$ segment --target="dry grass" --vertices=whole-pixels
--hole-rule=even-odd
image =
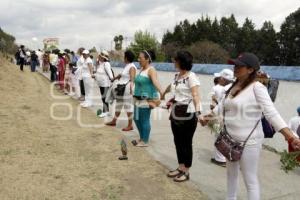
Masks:
[[[111,128],[105,127],[100,129],[79,127],[76,121],[76,112],[69,121],[55,121],[50,116],[50,107],[52,103],[57,102],[69,103],[76,110],[79,103],[71,99],[63,100],[55,100],[51,98],[49,82],[37,73],[30,73],[27,67],[24,72],[19,72],[18,67],[0,59],[0,89],[1,93],[0,108],[0,120],[1,124],[0,133],[0,200],[26,199],[31,200],[58,200],[73,199],[77,200],[108,199],[112,200],[125,199],[135,200],[150,199],[158,200],[163,199],[173,200],[190,199],[207,199],[196,189],[191,188],[189,184],[176,184],[165,177],[166,169],[156,162],[143,150],[129,147],[130,157],[129,161],[118,161],[117,158],[120,154],[119,140],[121,136]],[[93,123],[101,123],[89,110],[82,110],[82,115],[86,121]],[[63,108],[59,112],[65,114]],[[57,95],[62,95],[56,92]]]

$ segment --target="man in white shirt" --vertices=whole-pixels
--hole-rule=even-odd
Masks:
[[[291,129],[295,136],[300,137],[300,107],[298,107],[297,110],[298,116],[296,116],[291,119],[290,118],[289,124],[289,128]]]
[[[219,73],[215,73],[214,75],[216,80],[216,77],[218,81],[217,83],[213,88],[212,96],[212,100],[211,109],[215,109],[214,108],[217,104],[221,102],[222,99],[225,95],[227,90],[232,86],[232,82],[234,81],[234,74],[232,70],[228,69],[224,69]],[[219,166],[225,167],[226,165],[226,159],[215,147],[215,151],[213,157],[212,159],[211,157],[211,162]]]

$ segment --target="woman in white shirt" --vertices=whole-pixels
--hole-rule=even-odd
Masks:
[[[93,85],[94,81],[92,77],[93,73],[93,61],[90,59],[88,50],[84,50],[82,53],[83,55],[82,59],[81,73],[84,84],[85,96],[85,101],[81,103],[81,106],[84,107],[88,107],[92,106],[93,90]]]
[[[114,77],[109,60],[109,55],[107,51],[103,50],[100,54],[98,59],[99,59],[97,63],[95,76],[94,76],[97,82],[100,89],[101,96],[103,105],[102,113],[98,116],[102,118],[108,116],[109,112],[109,104],[105,101],[106,97],[106,94],[113,81]]]
[[[123,106],[127,114],[128,120],[128,125],[127,127],[122,129],[122,131],[129,131],[133,130],[132,122],[133,122],[132,118],[132,114],[134,109],[133,104],[133,92],[134,80],[136,73],[137,69],[133,62],[135,57],[133,52],[129,50],[126,50],[124,54],[124,61],[126,65],[122,73],[115,77],[115,79],[118,79],[118,84],[125,86],[124,94],[121,96],[117,96],[116,103],[116,110],[115,115],[112,121],[106,124],[107,125],[112,126],[116,126],[116,124],[117,120],[120,115]]]
[[[214,112],[225,113],[224,121],[228,132],[235,141],[244,142],[250,134],[252,130],[254,130],[244,149],[241,160],[234,162],[227,161],[227,200],[236,200],[237,198],[239,174],[239,170],[241,170],[247,190],[248,200],[260,200],[260,188],[257,174],[259,158],[264,137],[261,121],[262,113],[273,126],[275,130],[281,132],[287,141],[291,142],[295,149],[300,149],[300,140],[296,138],[287,126],[276,109],[267,91],[266,87],[259,82],[255,81],[257,72],[260,68],[258,59],[253,53],[243,53],[236,59],[229,60],[229,64],[234,64],[234,73],[236,80],[226,94],[219,106],[215,108]]]
[[[199,89],[200,83],[197,76],[191,71],[193,58],[189,52],[185,51],[178,51],[175,60],[175,68],[180,72],[175,75],[174,81],[166,90],[163,95],[164,99],[165,94],[171,91],[175,94],[172,100],[172,109],[170,117],[171,122],[171,126],[174,137],[174,142],[175,144],[178,162],[179,165],[177,169],[169,172],[167,176],[174,179],[175,182],[183,182],[189,180],[189,169],[192,165],[193,151],[192,144],[193,136],[197,126],[198,118],[201,115],[200,110],[200,100]]]

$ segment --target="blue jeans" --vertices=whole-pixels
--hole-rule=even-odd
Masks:
[[[31,72],[35,72],[36,71],[36,67],[38,63],[39,62],[33,61],[31,61]]]
[[[134,121],[136,125],[139,132],[140,138],[144,143],[148,143],[151,129],[150,121],[151,109],[149,108],[140,107],[134,106]]]

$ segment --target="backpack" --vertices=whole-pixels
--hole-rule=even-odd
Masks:
[[[272,101],[275,102],[276,96],[277,96],[277,92],[279,87],[279,80],[274,79],[270,78],[267,86],[268,92],[270,96]]]
[[[299,137],[300,137],[300,123],[299,125],[296,132]]]

